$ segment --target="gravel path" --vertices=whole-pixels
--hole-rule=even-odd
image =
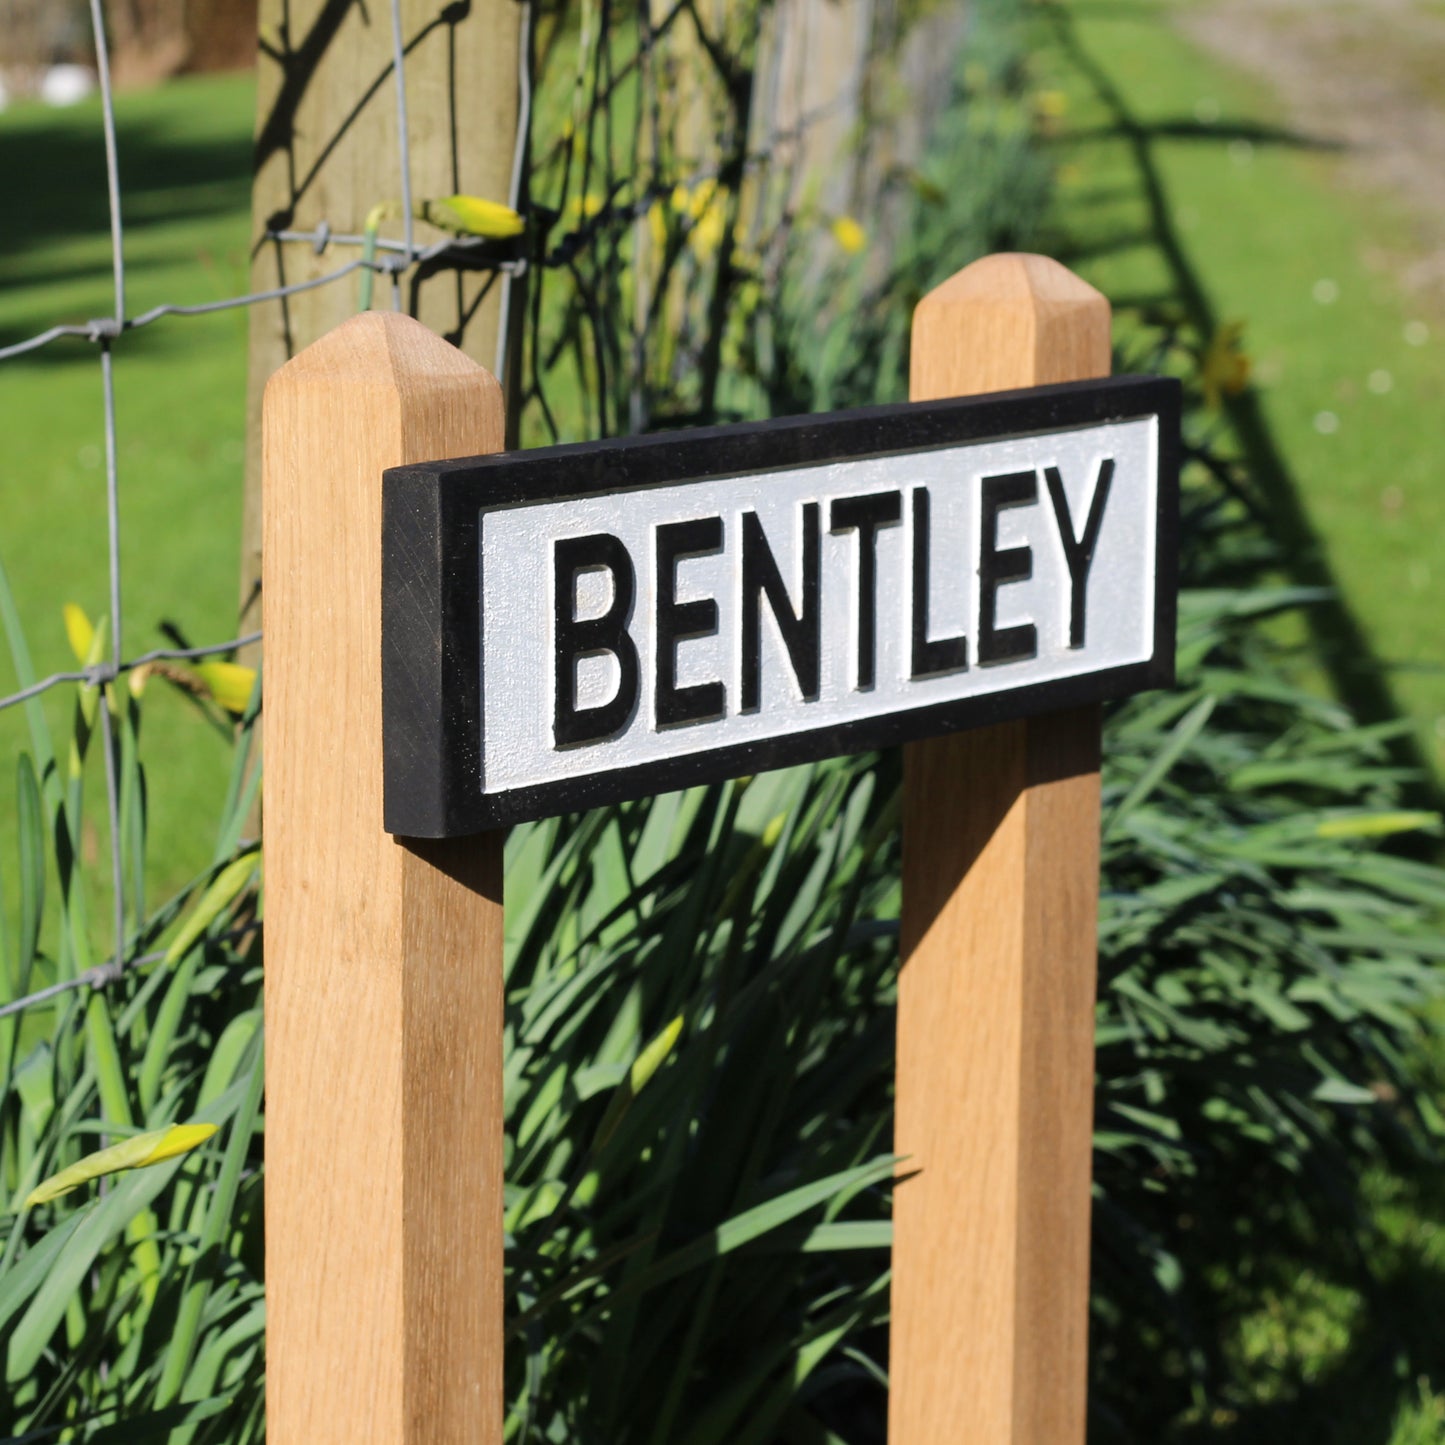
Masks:
[[[1186,34],[1216,55],[1273,86],[1291,126],[1313,138],[1337,142],[1345,148],[1340,167],[1341,181],[1376,195],[1405,221],[1399,251],[1370,258],[1398,275],[1407,288],[1445,306],[1445,5],[1438,0],[1205,0],[1179,17]]]

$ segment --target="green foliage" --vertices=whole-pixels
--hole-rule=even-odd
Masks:
[[[1375,1290],[1373,1264],[1385,1242],[1362,1185],[1373,1165],[1419,1161],[1441,1124],[1408,1056],[1422,1004],[1439,990],[1445,879],[1438,867],[1386,850],[1386,829],[1438,825],[1432,815],[1404,814],[1384,730],[1358,726],[1345,710],[1298,685],[1267,620],[1308,600],[1286,589],[1195,589],[1181,598],[1180,684],[1172,694],[1138,697],[1116,711],[1107,726],[1096,1152],[1094,1412],[1099,1440],[1150,1438],[1202,1401],[1240,1405],[1253,1395],[1247,1358],[1234,1353],[1234,1320],[1278,1296],[1283,1261],[1328,1270],[1336,1293],[1353,1300]],[[1310,1318],[1350,1337],[1350,1308],[1315,1305]],[[1193,523],[1218,528],[1220,501],[1206,493],[1192,497]],[[1230,543],[1218,532],[1191,555],[1218,558]]]
[[[261,1434],[260,1110],[262,1079],[259,951],[233,935],[253,909],[254,848],[233,861],[242,820],[255,799],[249,741],[260,695],[245,715],[234,751],[231,785],[220,811],[213,867],[160,907],[148,908],[138,885],[122,894],[119,919],[127,957],[151,959],[108,979],[91,899],[105,881],[83,866],[72,842],[87,829],[86,753],[110,748],[121,802],[120,868],[123,879],[143,880],[147,830],[145,769],[139,758],[145,688],[132,676],[104,688],[76,687],[70,736],[55,738],[39,701],[27,705],[31,749],[19,757],[18,867],[7,882],[18,889],[19,936],[0,942],[4,995],[13,999],[41,986],[60,989],[48,1002],[0,1019],[0,1339],[6,1380],[0,1426],[28,1440],[249,1440]],[[220,1125],[211,1145],[29,1209],[23,1202],[38,1183],[108,1143],[155,1131],[179,1121]],[[0,607],[20,683],[34,679],[6,576],[0,570]],[[49,874],[57,884],[53,929],[42,928]]]
[[[897,897],[897,778],[888,760],[857,759],[542,825],[514,838],[508,1071],[510,1284],[514,1292],[511,1438],[545,1440],[837,1439],[859,1445],[882,1439],[888,1212],[886,1180]],[[1440,870],[1381,850],[1378,820],[1399,818],[1397,778],[1377,733],[1354,726],[1342,709],[1290,684],[1264,620],[1305,600],[1292,593],[1196,588],[1185,594],[1179,690],[1132,701],[1109,719],[1099,1033],[1094,1404],[1098,1439],[1150,1439],[1199,1400],[1239,1400],[1243,1373],[1229,1351],[1231,1318],[1263,1305],[1263,1288],[1284,1253],[1328,1262],[1355,1289],[1368,1289],[1376,1236],[1359,1183],[1369,1164],[1422,1148],[1435,1120],[1401,1056],[1445,943],[1429,926],[1445,897]],[[648,1038],[672,1016],[686,1020],[681,1042],[613,1131],[601,1128]],[[1215,527],[1214,555],[1231,549],[1217,496],[1202,488],[1191,500],[1194,527]]]
[[[710,1443],[772,1440],[800,1412],[847,1419],[862,1392],[876,1394],[878,1327],[886,1311],[892,994],[896,966],[897,788],[865,758],[681,794],[517,830],[509,854],[507,1165],[511,1409],[509,1439]],[[666,1063],[639,1087],[634,1062],[666,1019],[683,1021]]]

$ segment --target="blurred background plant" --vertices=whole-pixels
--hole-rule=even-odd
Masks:
[[[1172,371],[1189,395],[1179,687],[1117,707],[1107,719],[1091,1434],[1097,1441],[1438,1440],[1445,1326],[1439,1305],[1438,1042],[1425,1025],[1444,947],[1437,821],[1397,749],[1407,721],[1359,717],[1338,694],[1307,616],[1328,604],[1317,578],[1300,578],[1258,462],[1245,339],[1190,302],[1191,276],[1174,272],[1163,292],[1121,301],[1119,369]],[[869,755],[515,829],[507,853],[508,1440],[585,1442],[882,1442],[886,1399],[892,1049],[898,895],[898,759]],[[989,250],[1039,248],[1087,265],[1057,137],[1080,73],[1050,10],[999,0],[954,7],[694,0],[618,13],[602,0],[559,0],[533,13],[524,326],[512,402],[527,445],[904,398],[911,305],[932,285]],[[263,1435],[260,989],[264,911],[252,817],[259,690],[247,674],[176,666],[12,707],[13,823],[0,838],[4,973],[9,998],[60,991],[0,1020],[1,1342],[8,1376],[0,1427],[22,1439],[246,1441]],[[189,81],[122,100],[120,142],[154,223],[135,242],[164,269],[168,246],[209,256],[165,276],[222,294],[242,288],[247,85]],[[146,333],[135,376],[185,375],[212,406],[197,422],[155,385],[121,394],[122,414],[158,454],[193,448],[196,474],[237,493],[243,367],[225,319],[181,339]],[[220,1125],[195,1151],[26,1210],[34,1185],[100,1147],[175,1121]],[[208,578],[181,594],[155,555],[172,549],[220,574],[234,544],[211,514],[199,536],[152,528],[135,592],[163,618],[180,595],[209,626],[227,614]],[[53,203],[38,204],[4,331],[82,296],[94,240],[73,238],[74,276],[48,276],[41,257]],[[0,598],[17,687],[67,641],[35,573]],[[17,455],[42,458],[64,408],[95,407],[60,363],[35,363],[13,393],[39,418]],[[81,122],[22,109],[0,123],[0,159],[61,154]],[[109,749],[121,830],[119,909],[110,908],[104,758]],[[202,746],[212,751],[178,795],[166,785]],[[100,631],[70,616],[71,643],[87,658]],[[41,508],[38,546],[58,545]]]

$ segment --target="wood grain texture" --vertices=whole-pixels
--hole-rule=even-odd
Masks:
[[[309,244],[268,241],[268,229],[312,230],[324,220],[334,233],[359,233],[372,206],[402,196],[389,4],[366,6],[350,0],[259,0],[260,38],[250,280],[254,291],[310,280],[334,270],[360,254],[354,246],[333,245],[318,255]],[[412,188],[417,200],[463,193],[508,200],[518,115],[518,66],[521,8],[514,0],[401,0]],[[256,622],[254,586],[261,573],[261,469],[255,441],[264,386],[280,365],[351,316],[358,306],[359,276],[249,308],[248,450],[241,562],[244,625]],[[415,301],[418,318],[489,368],[495,363],[501,289],[485,272],[439,274],[419,285]],[[391,280],[378,276],[374,305],[392,308]],[[442,232],[417,221],[415,237],[422,246],[442,239]],[[402,221],[385,221],[381,234],[399,239]],[[407,309],[411,309],[410,280],[404,280]]]
[[[905,747],[902,954],[898,1009],[896,1151],[906,1157],[895,1194],[889,1445],[1081,1445],[1085,1437],[1090,1192],[1099,828],[1099,720],[1094,707],[917,743]],[[1110,314],[1106,299],[1058,264],[1043,257],[1000,255],[970,265],[923,299],[914,316],[911,392],[914,401],[1102,376],[1110,370]]]
[[[266,1165],[269,1440],[278,1445],[499,1445],[502,1427],[502,965],[501,834],[410,847],[383,832],[380,672],[381,471],[388,466],[500,449],[504,427],[500,389],[491,375],[415,321],[375,311],[353,318],[295,357],[268,384],[264,406],[267,771]]]

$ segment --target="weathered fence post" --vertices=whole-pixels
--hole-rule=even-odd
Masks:
[[[359,233],[372,206],[402,196],[401,171],[408,166],[414,199],[438,199],[458,192],[509,201],[518,122],[519,41],[524,7],[513,0],[400,0],[410,147],[402,156],[390,5],[368,6],[328,0],[251,0],[252,21],[259,20],[250,282],[254,292],[313,280],[356,258],[355,247],[281,242],[273,231],[312,232],[324,223],[332,234]],[[345,320],[356,307],[359,277],[249,307],[248,437],[254,438],[266,381],[286,360]],[[417,317],[487,366],[494,364],[504,279],[482,271],[435,274],[414,296]],[[255,590],[262,568],[261,468],[252,442],[246,463],[240,570],[243,631],[259,624]],[[391,284],[382,276],[376,286],[377,306],[391,309]],[[441,237],[433,227],[417,223],[416,242],[427,246]],[[383,235],[399,239],[404,223],[392,217],[382,226]],[[416,271],[402,276],[409,311]]]
[[[896,1151],[908,1157],[895,1195],[889,1445],[1082,1445],[1085,1434],[1090,1188],[1099,828],[1099,721],[1095,706],[909,744],[905,749],[902,952],[898,1026]],[[1105,298],[1057,263],[1039,256],[997,255],[970,265],[924,298],[914,316],[911,396],[914,401],[1106,376],[1110,369],[1110,311]]]
[[[501,833],[419,844],[391,838],[382,822],[381,576],[382,470],[393,465],[498,450],[504,433],[501,391],[491,374],[406,316],[368,313],[348,321],[286,363],[267,386],[264,411],[267,772],[266,1144],[268,1439],[282,1445],[498,1445],[502,1437],[502,984]]]

